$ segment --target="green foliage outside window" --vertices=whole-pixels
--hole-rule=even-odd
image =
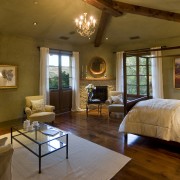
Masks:
[[[129,85],[127,85],[127,94],[131,94],[136,95],[137,93],[137,86]]]
[[[62,87],[65,88],[69,88],[69,73],[66,73],[64,70],[62,73]]]
[[[49,88],[52,89],[58,89],[58,87],[59,81],[58,83],[59,79],[56,73],[52,72],[50,72],[49,77]]]
[[[126,63],[127,79],[127,93],[130,94],[137,95],[137,90],[139,91],[139,95],[146,95],[147,93],[147,65],[146,58],[137,58],[136,60],[136,57],[129,57],[126,59]],[[152,90],[151,73],[151,62],[149,60],[149,80],[150,88],[149,86],[150,95],[152,94]]]
[[[127,69],[127,75],[136,75],[136,66],[132,65],[134,66],[128,66]]]
[[[56,76],[57,77],[50,78],[49,81],[49,88],[52,89],[58,89],[58,77]]]
[[[137,84],[137,80],[136,76],[127,76],[127,84],[130,85],[136,85]]]
[[[55,76],[51,76],[51,78],[49,78],[49,88],[52,89],[58,89],[59,79],[57,75],[53,75]],[[62,73],[62,87],[65,88],[69,88],[69,74],[64,71]]]

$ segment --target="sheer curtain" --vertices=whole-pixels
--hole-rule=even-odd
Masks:
[[[156,57],[158,58],[152,58],[152,90],[153,98],[164,98],[163,87],[163,81],[162,64],[162,58],[160,57]],[[153,51],[152,50],[151,55],[156,56],[160,56],[162,55],[161,51]],[[157,48],[153,48],[151,49],[156,49],[160,47],[155,47]]]
[[[40,95],[43,95],[44,97],[45,103],[48,104],[49,104],[49,69],[48,71],[49,65],[49,48],[44,47],[40,47],[40,82],[39,91]]]
[[[72,109],[70,110],[74,111],[78,111],[82,110],[80,108],[80,95],[79,90],[80,92],[79,83],[79,52],[73,52],[72,63]]]
[[[124,92],[122,91],[124,91],[123,87],[124,89],[123,84],[123,52],[117,52],[116,55],[116,91]]]

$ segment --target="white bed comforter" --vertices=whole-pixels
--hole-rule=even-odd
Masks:
[[[119,130],[119,132],[123,132],[142,135],[147,136],[153,137],[169,141],[173,141],[180,142],[180,100],[164,99],[150,99],[152,100],[147,100],[138,102],[125,117],[120,125]]]

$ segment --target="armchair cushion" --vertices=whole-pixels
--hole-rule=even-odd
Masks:
[[[114,113],[123,113],[124,111],[123,97],[123,93],[119,91],[110,91],[108,101],[107,99],[106,103],[108,106],[109,116],[110,118],[110,114],[113,112]]]
[[[49,122],[50,122],[54,120],[55,118],[55,113],[53,112],[37,112],[39,113],[35,113],[31,115],[29,119],[32,121]]]
[[[27,108],[26,106],[25,111],[28,118],[32,113],[32,110],[28,107]]]
[[[26,104],[25,110],[27,117],[27,119],[31,121],[48,122],[53,122],[55,119],[55,113],[52,111],[56,108],[53,106],[49,105],[45,105],[44,97],[42,96],[27,96],[26,98],[25,96]]]
[[[48,112],[53,112],[55,109],[55,107],[50,105],[45,105],[45,111]]]
[[[111,96],[110,98],[112,99],[112,103],[115,104],[123,104],[122,96],[120,95],[116,96]]]
[[[105,103],[108,105],[115,104],[123,104],[123,101],[122,92],[116,91],[110,91],[109,97],[106,101]]]
[[[44,108],[45,104],[44,106],[44,100],[42,99],[38,100],[31,100],[32,108],[32,113],[43,112],[45,111],[45,106]]]

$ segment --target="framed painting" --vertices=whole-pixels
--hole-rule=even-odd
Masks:
[[[179,89],[180,89],[180,57],[178,58],[176,58],[174,62],[174,88]]]
[[[11,88],[17,88],[17,66],[9,65],[0,65],[0,89]]]

